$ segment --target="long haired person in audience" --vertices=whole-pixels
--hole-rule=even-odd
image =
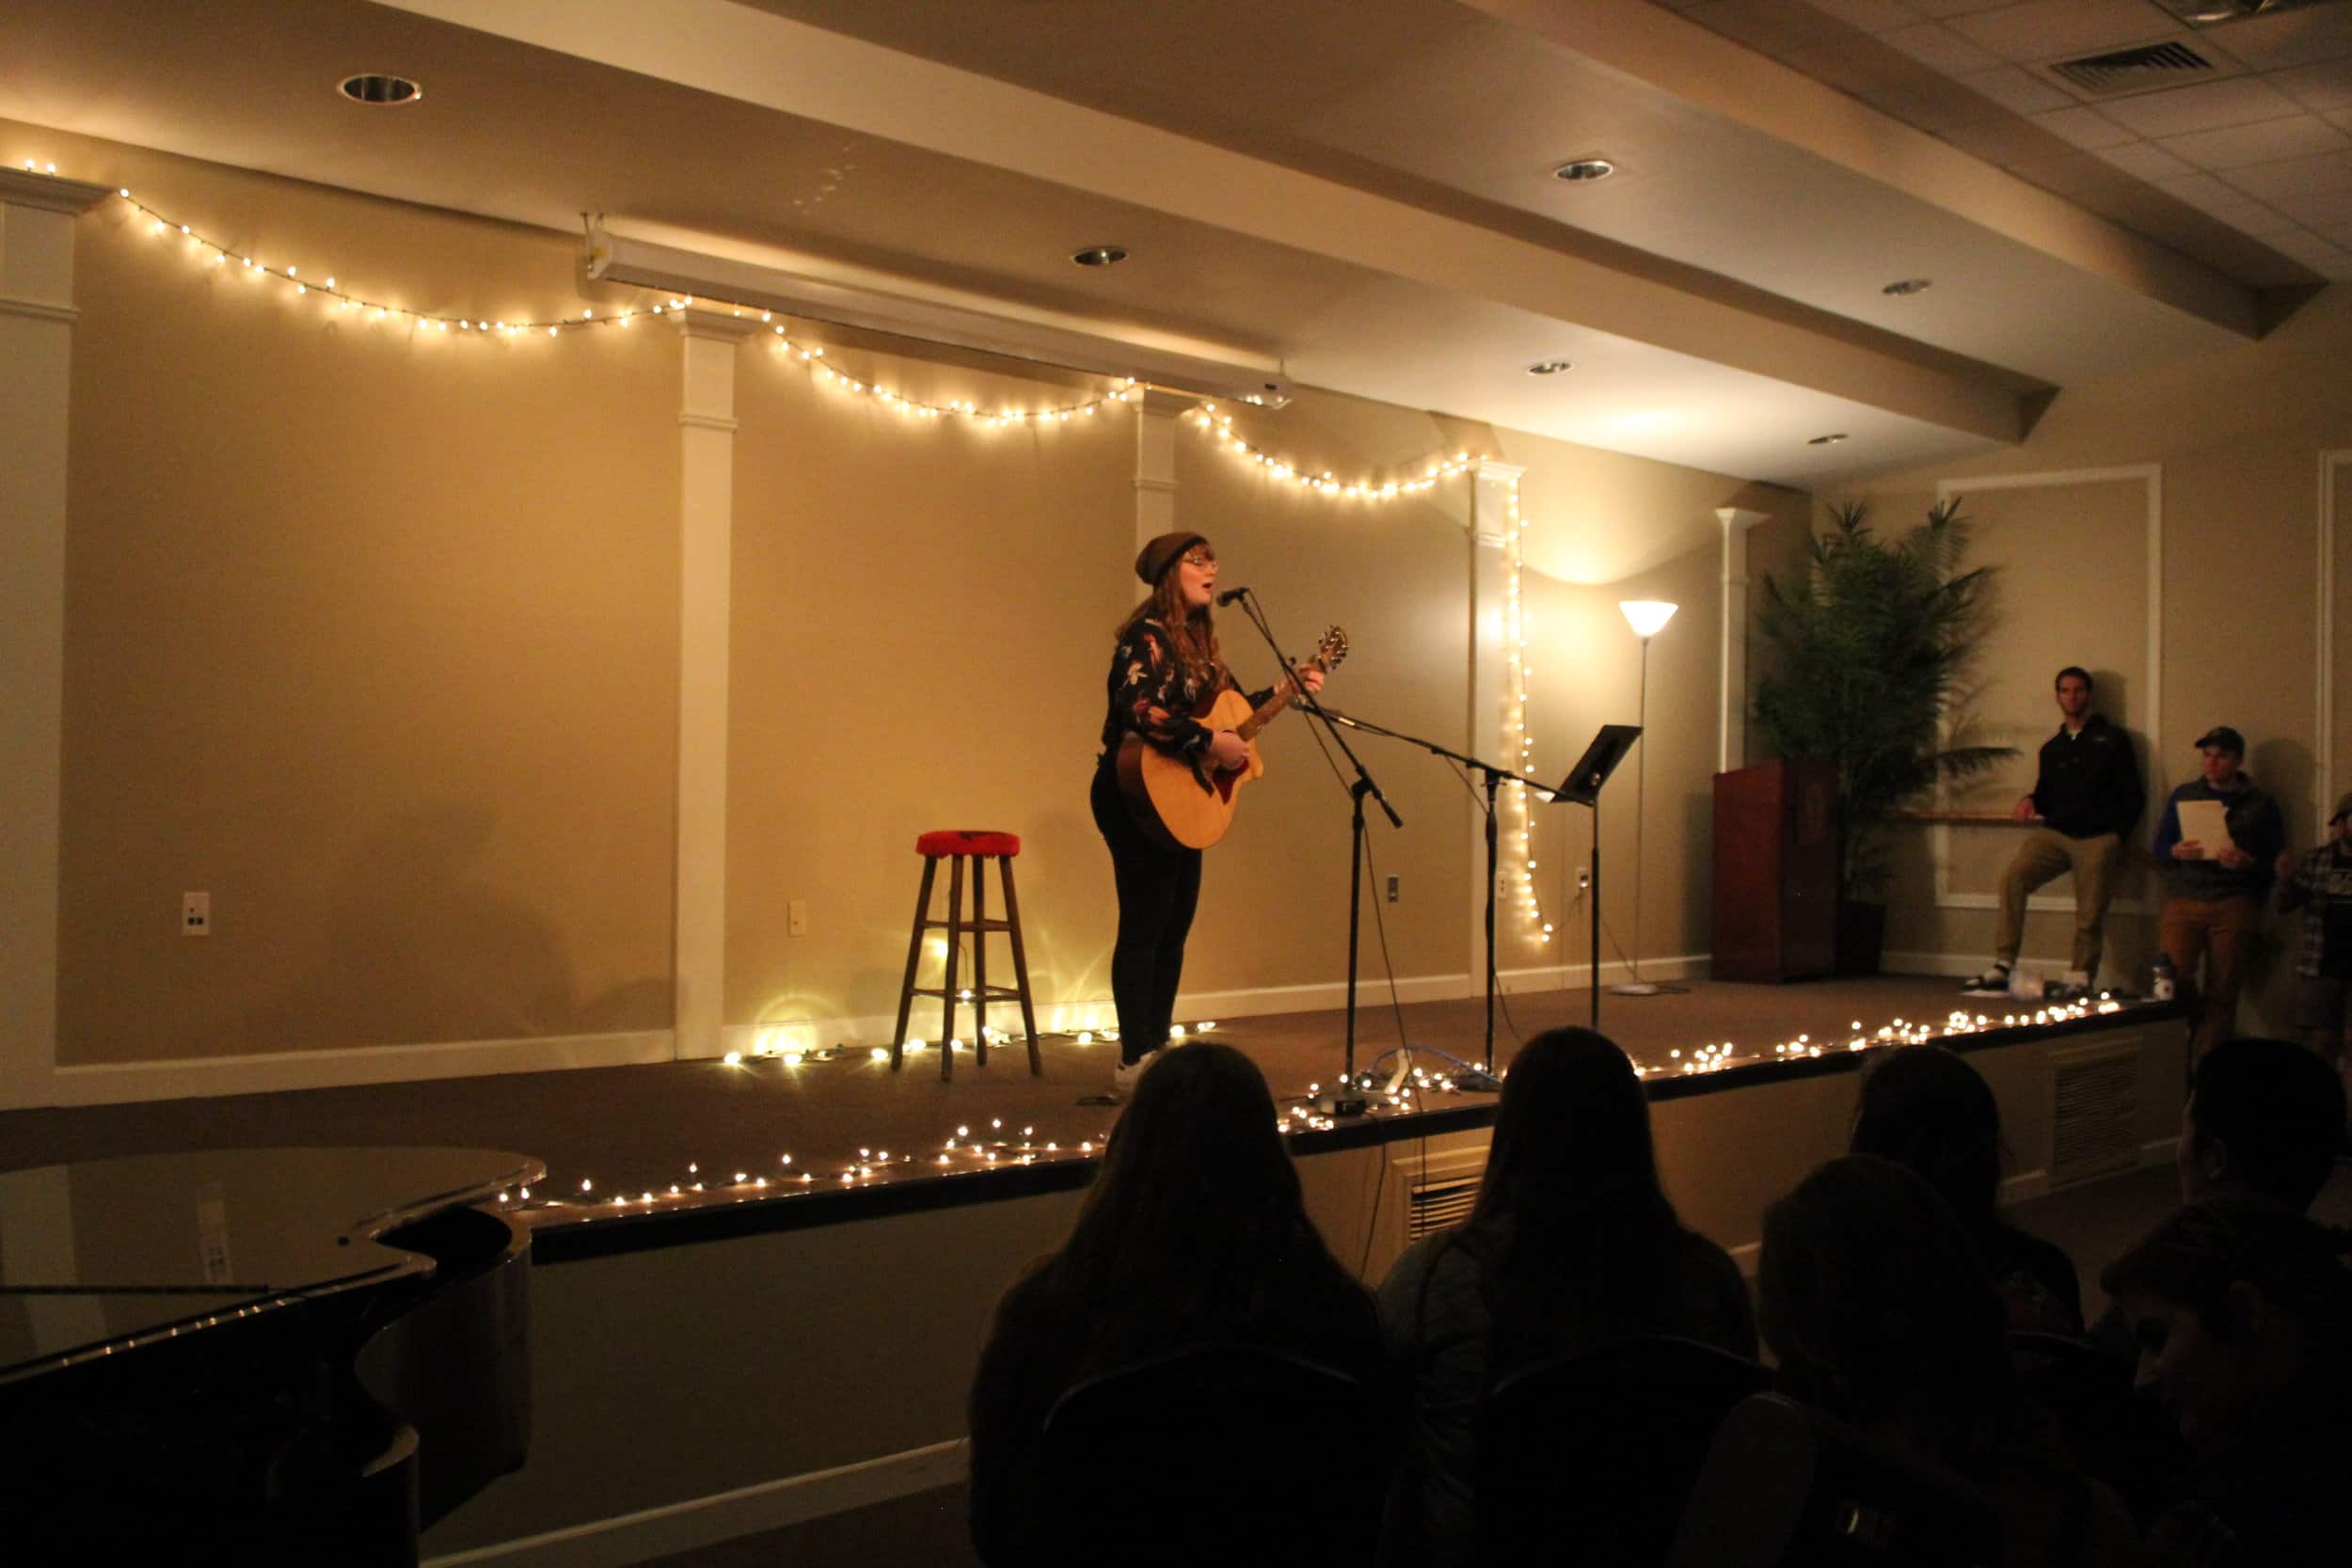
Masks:
[[[1101,1167],[1064,1246],[1031,1268],[1003,1297],[969,1397],[973,1542],[992,1568],[1012,1563],[1045,1419],[1057,1399],[1081,1381],[1190,1344],[1226,1340],[1265,1346],[1368,1379],[1379,1370],[1379,1334],[1368,1292],[1329,1253],[1308,1215],[1265,1081],[1249,1058],[1222,1044],[1201,1042],[1169,1050],[1142,1080],[1112,1132]],[[1133,1458],[1137,1465],[1182,1462],[1157,1451],[1142,1432]]]
[[[1940,1045],[1912,1045],[1875,1052],[1861,1084],[1849,1152],[1890,1158],[1922,1177],[1944,1198],[1967,1232],[2004,1307],[2008,1328],[2075,1337],[2084,1333],[2077,1272],[2063,1250],[2006,1222],[1996,1211],[2003,1149],[1998,1107],[1991,1088],[1965,1058]]]
[[[1753,1358],[1757,1344],[1745,1285],[1724,1249],[1681,1226],[1657,1171],[1646,1097],[1633,1066],[1613,1043],[1590,1030],[1565,1027],[1536,1036],[1517,1055],[1504,1081],[1486,1171],[1470,1217],[1461,1226],[1419,1243],[1400,1259],[1379,1291],[1381,1329],[1393,1378],[1412,1388],[1411,1432],[1393,1496],[1385,1556],[1391,1562],[1438,1565],[1467,1561],[1475,1545],[1471,1510],[1474,1410],[1481,1395],[1515,1370],[1620,1338],[1673,1334]]]
[[[2001,1527],[2002,1568],[2102,1568],[2142,1560],[2129,1514],[2112,1493],[2076,1471],[2052,1420],[2025,1401],[2010,1359],[2002,1304],[1953,1211],[1925,1180],[1894,1161],[1852,1154],[1822,1166],[1767,1212],[1757,1281],[1760,1323],[1788,1394],[1845,1422],[1909,1462],[1956,1472],[1985,1497]]]
[[[2352,1533],[2344,1513],[2347,1426],[2352,1424],[2352,1275],[2344,1267],[2345,1238],[2280,1202],[2238,1193],[2185,1207],[2103,1272],[2102,1281],[2131,1325],[2138,1350],[2137,1382],[2171,1415],[2192,1460],[2149,1535],[2161,1562],[2207,1568],[2352,1561]]]

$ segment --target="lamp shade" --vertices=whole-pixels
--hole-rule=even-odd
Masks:
[[[1645,640],[1655,635],[1673,618],[1678,608],[1675,603],[1660,601],[1621,601],[1620,609],[1631,627],[1638,636]]]

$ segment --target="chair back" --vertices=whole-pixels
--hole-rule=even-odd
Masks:
[[[1474,1490],[1480,1562],[1501,1568],[1545,1564],[1654,1565],[1661,1560],[1719,1423],[1742,1400],[1768,1385],[1762,1366],[1693,1340],[1663,1336],[1623,1339],[1510,1373],[1482,1400],[1475,1416],[1477,1459]]]
[[[1257,1345],[1221,1343],[1192,1346],[1090,1379],[1064,1394],[1047,1416],[1019,1559],[1025,1568],[1098,1568],[1105,1562],[1133,1568],[1241,1564],[1285,1568],[1366,1568],[1372,1560],[1394,1444],[1392,1425],[1367,1382],[1326,1366]]]
[[[1991,1568],[2000,1558],[1999,1524],[1991,1504],[1959,1475],[1914,1463],[1823,1414],[1776,1394],[1758,1394],[1744,1401],[1721,1423],[1662,1568]]]

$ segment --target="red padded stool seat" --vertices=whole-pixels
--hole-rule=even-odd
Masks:
[[[995,831],[947,830],[924,832],[916,840],[915,852],[927,857],[967,856],[1009,857],[1020,854],[1020,840],[1016,834]]]
[[[1022,847],[1017,834],[994,831],[944,830],[921,833],[914,847],[925,861],[891,1049],[893,1070],[902,1068],[911,1006],[916,996],[939,996],[943,1005],[943,1020],[939,1046],[942,1081],[952,1079],[957,1008],[968,1003],[974,1014],[973,1042],[977,1062],[985,1067],[988,1048],[987,1006],[990,1001],[1017,1000],[1023,1016],[1031,1073],[1042,1072],[1011,863]],[[936,988],[916,986],[924,935],[934,928],[946,931],[946,950],[944,982]],[[986,942],[993,931],[1009,937],[1016,983],[1013,987],[993,986],[986,981]],[[985,911],[986,870],[991,860],[996,863],[1006,906],[1006,919],[991,920]],[[942,859],[950,864],[950,884],[946,918],[934,918],[930,911],[934,880]],[[959,988],[961,939],[968,933],[972,942],[972,985]],[[972,867],[970,911],[965,913],[964,885],[966,863]]]

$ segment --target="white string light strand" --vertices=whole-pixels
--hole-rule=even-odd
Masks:
[[[1133,377],[1121,379],[1112,390],[1076,404],[1039,409],[984,408],[974,402],[934,404],[850,375],[827,362],[825,347],[799,344],[780,324],[771,328],[778,353],[803,362],[831,387],[869,397],[905,416],[919,419],[961,419],[988,428],[1025,424],[1042,425],[1063,423],[1074,418],[1091,417],[1102,406],[1140,402],[1147,388]],[[771,312],[761,311],[761,321],[770,321]],[[735,313],[742,316],[745,308],[736,308]]]
[[[1229,451],[1281,481],[1327,495],[1381,502],[1426,491],[1446,478],[1472,469],[1480,460],[1466,452],[1423,460],[1419,477],[1410,480],[1367,481],[1342,481],[1328,471],[1312,475],[1245,440],[1232,428],[1232,417],[1220,411],[1215,403],[1197,404],[1186,415],[1200,429],[1215,437]]]
[[[1520,501],[1520,482],[1516,476],[1508,482],[1506,509],[1507,574],[1504,636],[1508,678],[1502,740],[1505,752],[1519,774],[1528,773],[1533,767],[1533,737],[1528,729],[1529,681],[1528,620],[1522,581],[1524,517]],[[1510,794],[1511,815],[1508,830],[1516,843],[1515,899],[1540,943],[1549,944],[1555,927],[1544,915],[1537,892],[1532,832],[1533,820],[1526,784],[1513,784]]]

